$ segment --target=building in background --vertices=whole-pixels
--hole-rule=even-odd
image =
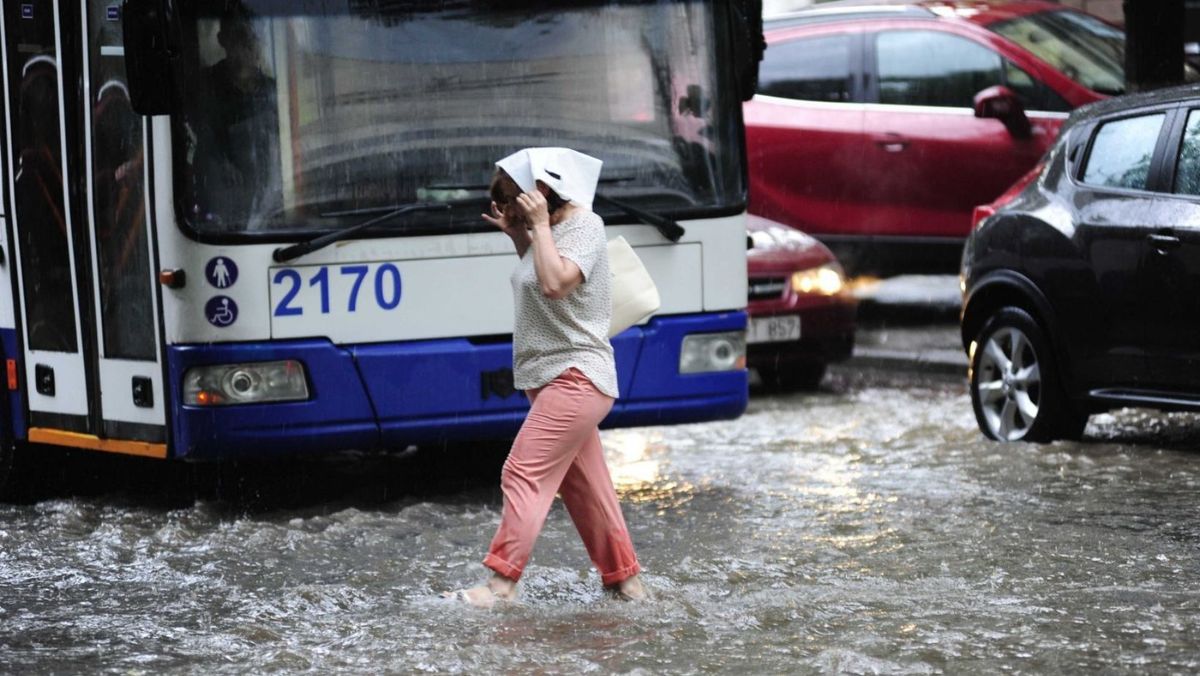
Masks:
[[[769,17],[794,11],[806,8],[814,4],[813,0],[764,0],[763,5],[763,16]]]
[[[1060,4],[1082,10],[1116,24],[1123,25],[1124,19],[1123,0],[1060,0]]]

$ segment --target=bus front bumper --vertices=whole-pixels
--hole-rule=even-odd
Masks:
[[[529,401],[511,386],[511,341],[459,339],[343,346],[319,339],[275,342],[171,346],[168,351],[169,378],[178,403],[185,373],[196,366],[290,360],[304,364],[310,397],[304,401],[214,406],[175,404],[172,409],[172,457],[200,460],[395,448],[418,444],[513,438],[525,418]],[[684,335],[745,330],[745,312],[660,317],[613,338],[621,395],[601,427],[623,427],[683,423],[736,418],[744,412],[748,399],[748,377],[745,368],[719,372],[679,374],[680,346]]]

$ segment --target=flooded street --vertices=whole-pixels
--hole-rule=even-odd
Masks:
[[[560,503],[552,511],[524,581],[520,603],[489,613],[441,600],[438,593],[482,580],[481,557],[500,517],[496,460],[459,462],[401,456],[326,459],[216,471],[97,461],[67,482],[74,487],[31,504],[0,506],[0,672],[238,673],[272,671],[422,672],[749,673],[1195,672],[1200,666],[1200,523],[1196,506],[1200,477],[1198,417],[1125,411],[1092,418],[1085,444],[1001,445],[983,440],[975,426],[965,385],[954,379],[914,382],[893,374],[869,378],[838,371],[818,394],[756,395],[746,416],[733,422],[605,432],[604,440],[654,603],[633,605],[607,598]]]

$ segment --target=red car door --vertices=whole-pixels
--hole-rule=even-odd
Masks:
[[[1049,89],[988,46],[965,36],[933,28],[905,28],[869,33],[865,39],[869,78],[864,116],[865,154],[861,169],[863,182],[871,186],[849,209],[845,226],[865,235],[905,238],[946,238],[960,240],[968,234],[972,207],[992,201],[1036,163],[1055,138],[1066,112],[1030,112],[1032,132],[1027,138],[1015,138],[1000,120],[974,117],[973,99],[979,91],[1003,83],[1036,105],[1045,101],[1064,111],[1070,107]]]
[[[750,210],[756,214],[813,233],[837,232],[864,187],[859,180],[864,150],[862,143],[863,107],[861,100],[861,33],[854,28],[786,36],[771,40],[761,65],[758,95],[744,106],[750,181]]]

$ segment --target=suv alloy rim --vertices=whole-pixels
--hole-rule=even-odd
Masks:
[[[1036,420],[1039,410],[1041,390],[1041,377],[1038,357],[1029,338],[1019,329],[1007,327],[992,334],[985,343],[979,363],[976,385],[979,402],[990,431],[996,437],[1003,440],[1015,441],[1024,437]]]

